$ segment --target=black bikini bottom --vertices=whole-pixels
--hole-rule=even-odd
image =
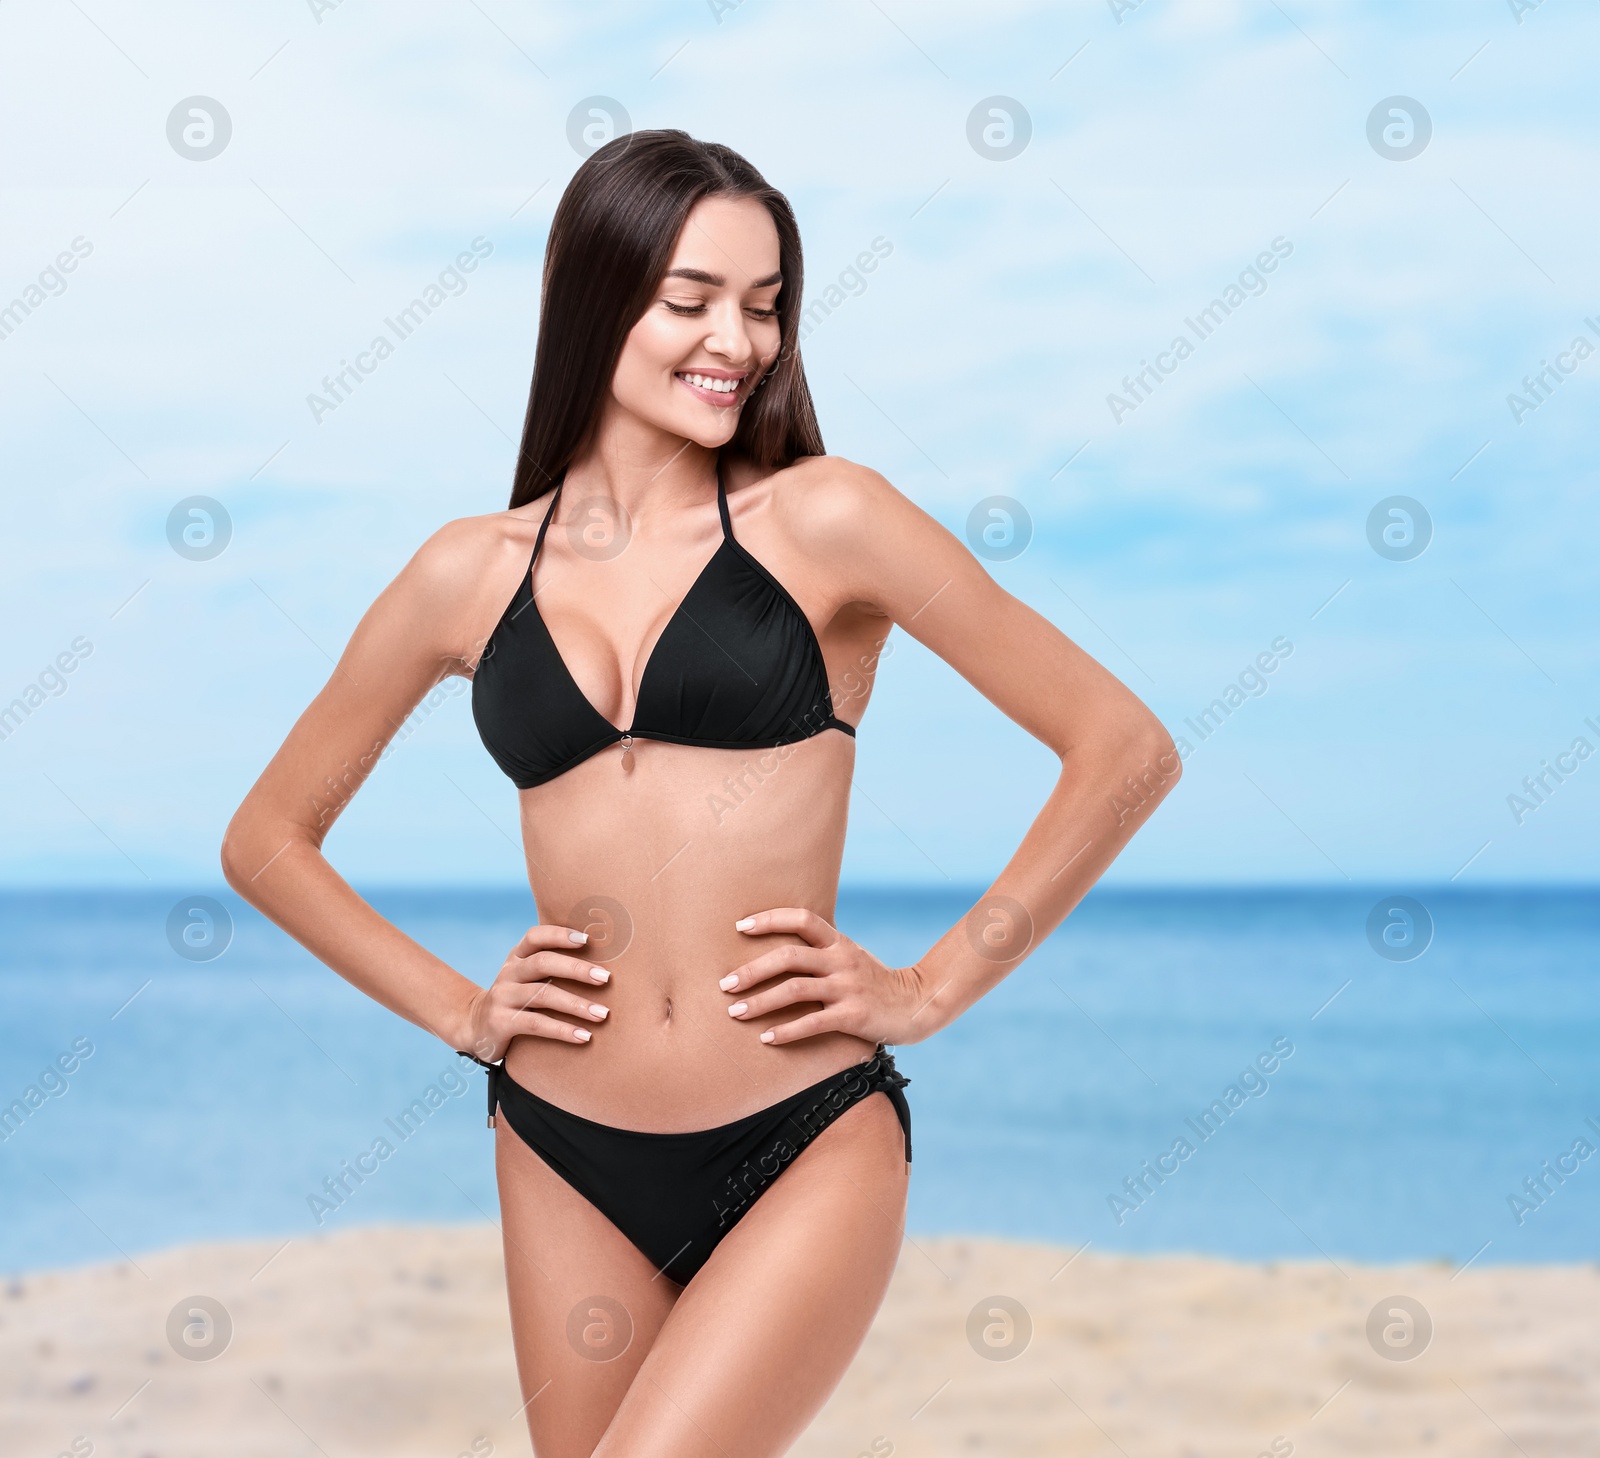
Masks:
[[[504,1113],[511,1129],[550,1167],[602,1213],[668,1278],[685,1285],[708,1259],[713,1249],[800,1152],[844,1111],[879,1090],[892,1101],[904,1132],[906,1160],[911,1161],[910,1109],[902,1087],[911,1080],[897,1072],[892,1056],[880,1043],[870,1061],[849,1067],[767,1108],[733,1122],[703,1131],[660,1133],[614,1128],[570,1113],[524,1089],[501,1065],[478,1062],[488,1070],[488,1107],[491,1125],[497,1109]]]

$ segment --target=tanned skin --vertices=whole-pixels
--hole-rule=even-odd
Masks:
[[[1080,901],[1179,777],[1172,739],[1135,695],[1035,611],[1000,588],[964,544],[876,472],[836,457],[815,457],[771,473],[734,458],[724,463],[735,536],[790,592],[819,635],[839,718],[860,722],[893,625],[902,627],[1060,758],[1058,782],[982,903],[910,967],[892,967],[833,928],[856,741],[833,729],[777,751],[718,750],[636,740],[629,770],[615,745],[519,798],[527,868],[540,916],[487,986],[450,967],[387,922],[338,875],[321,851],[331,822],[411,709],[446,675],[470,675],[525,570],[548,502],[450,522],[429,539],[362,618],[337,666],[233,817],[221,853],[229,884],[359,989],[456,1048],[505,1065],[517,1082],[575,1114],[621,1128],[696,1131],[746,1116],[872,1055],[876,1043],[913,1044],[944,1028],[1021,962]],[[901,1128],[887,1097],[868,1096],[827,1127],[760,1197],[687,1286],[680,1289],[498,1120],[497,1166],[516,1354],[531,1434],[540,1458],[757,1458],[784,1453],[828,1398],[867,1334],[901,1249],[908,1173]],[[778,350],[778,237],[766,209],[751,199],[709,198],[694,206],[657,294],[626,340],[597,430],[572,465],[532,579],[540,610],[580,690],[612,725],[629,725],[651,648],[721,538],[714,462]],[[612,1361],[587,1360],[568,1340],[568,1314],[595,1295],[622,1304],[633,1332]],[[685,373],[738,381],[727,396],[684,381]],[[622,906],[632,932],[622,948],[615,917],[593,915],[600,904]]]

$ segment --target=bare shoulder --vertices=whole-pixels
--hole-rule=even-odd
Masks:
[[[931,588],[957,574],[967,574],[977,566],[964,544],[876,470],[839,456],[806,457],[772,477],[774,510],[786,533],[807,556],[826,564],[846,596],[891,615],[923,602]]]
[[[537,523],[519,511],[502,511],[449,520],[427,537],[378,601],[400,619],[411,624],[444,658],[474,664],[481,644],[498,613],[513,592],[519,572],[531,554]]]
[[[805,548],[828,553],[908,511],[917,511],[916,506],[879,472],[843,457],[823,455],[803,458],[774,474],[772,481],[774,504],[784,525]]]
[[[526,533],[526,518],[514,512],[503,511],[458,518],[445,522],[420,545],[405,569],[415,580],[416,590],[447,595],[469,590],[483,571],[492,567],[496,559],[519,544]]]

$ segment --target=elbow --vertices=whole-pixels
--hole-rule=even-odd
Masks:
[[[1181,756],[1171,735],[1154,715],[1146,714],[1128,730],[1118,753],[1118,777],[1125,782],[1131,779],[1143,795],[1158,801],[1173,789],[1183,773]]]
[[[1179,756],[1174,740],[1161,721],[1135,699],[1132,706],[1106,712],[1087,722],[1064,722],[1059,736],[1046,741],[1064,763],[1070,756],[1089,759],[1116,767],[1137,766],[1147,761],[1169,767],[1173,776],[1177,776]]]
[[[220,865],[227,885],[245,900],[255,903],[261,892],[260,876],[268,867],[278,860],[294,841],[307,839],[302,829],[263,815],[248,796],[231,819],[219,848]]]
[[[1133,734],[1135,752],[1143,759],[1148,758],[1151,762],[1164,770],[1168,770],[1175,779],[1181,772],[1181,759],[1173,737],[1158,718],[1151,714],[1142,721]]]
[[[251,871],[247,868],[250,857],[248,850],[249,834],[243,806],[230,821],[219,848],[219,859],[222,872],[227,885],[238,894],[248,900]]]
[[[1172,736],[1155,715],[1139,704],[1133,711],[1119,713],[1102,721],[1096,734],[1081,741],[1079,752],[1087,752],[1089,762],[1097,766],[1092,772],[1110,786],[1114,795],[1134,795],[1139,802],[1153,804],[1173,788],[1181,774],[1181,757]]]
[[[242,870],[242,858],[236,841],[229,835],[224,838],[221,845],[219,858],[223,877],[228,887],[241,896],[248,899],[244,883],[246,879]]]

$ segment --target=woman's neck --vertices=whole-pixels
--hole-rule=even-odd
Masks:
[[[627,421],[604,418],[591,444],[579,453],[567,470],[568,486],[563,499],[570,500],[578,496],[610,500],[632,520],[655,511],[699,504],[715,487],[719,451],[633,420]]]

